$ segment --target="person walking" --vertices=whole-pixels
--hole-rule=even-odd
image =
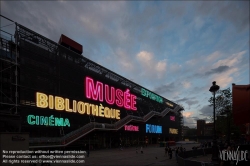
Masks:
[[[169,159],[172,159],[172,150],[173,149],[169,148],[168,152],[169,156]]]
[[[89,148],[90,145],[89,144],[85,144],[85,150],[87,155],[85,156],[89,157],[89,152],[90,146]]]
[[[175,156],[177,164],[178,162],[178,158],[177,158],[179,151],[179,147],[177,147],[175,151]]]
[[[120,146],[120,150],[123,150],[122,145],[121,143]]]
[[[168,156],[168,147],[166,145],[165,150],[165,155]]]
[[[179,147],[177,147],[175,151],[175,157],[177,160],[177,156],[179,151]]]
[[[141,145],[141,154],[143,154],[143,147]]]

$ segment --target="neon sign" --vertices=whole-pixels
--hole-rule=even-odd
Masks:
[[[36,94],[36,106],[40,108],[45,108],[54,109],[60,111],[65,111],[74,113],[85,114],[89,115],[92,114],[92,115],[102,117],[116,119],[120,119],[120,110],[114,109],[107,107],[103,107],[101,103],[100,106],[97,105],[75,100],[71,101],[67,98],[63,98],[58,96],[48,95],[38,92]]]
[[[115,104],[119,107],[123,107],[126,109],[135,111],[137,110],[136,103],[136,96],[130,93],[129,89],[125,90],[127,91],[122,91],[121,89],[117,89],[101,82],[97,81],[96,80],[96,84],[93,79],[89,77],[86,77],[85,80],[85,94],[88,99],[97,100],[101,102],[102,102],[105,100],[108,104],[112,105]]]
[[[146,125],[146,133],[162,133],[162,126],[147,124]]]
[[[178,134],[178,129],[170,128],[169,129],[169,133],[172,134]]]
[[[166,102],[167,105],[171,107],[173,107],[173,104],[172,104],[168,102]]]
[[[160,103],[163,103],[163,98],[151,92],[146,90],[147,89],[141,88],[141,95],[142,95],[151,99],[152,100],[154,100]]]
[[[54,117],[54,115],[49,116],[49,117],[33,115],[29,115],[28,114],[27,119],[28,124],[33,125],[38,125],[55,126],[66,126],[70,127],[70,124],[69,119],[65,118],[64,120],[64,118]]]
[[[139,131],[139,126],[127,125],[124,126],[125,130],[126,131]]]
[[[170,116],[170,120],[173,121],[175,121],[175,116]]]

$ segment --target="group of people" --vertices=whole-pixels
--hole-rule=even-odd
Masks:
[[[177,154],[181,153],[187,150],[181,146],[179,147],[172,148],[168,146],[166,146],[165,149],[165,155],[169,156],[169,159],[173,159],[172,158],[173,151],[175,151],[175,156],[177,159]]]

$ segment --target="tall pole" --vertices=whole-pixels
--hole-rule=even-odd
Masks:
[[[213,110],[214,126],[214,130],[213,128],[214,132],[213,146],[212,149],[212,161],[217,162],[218,162],[219,149],[218,149],[216,137],[215,121],[215,95],[216,91],[220,90],[219,89],[219,87],[220,86],[216,85],[216,81],[212,82],[213,85],[210,87],[209,91],[212,92],[213,96]]]
[[[214,143],[216,139],[216,135],[215,122],[215,92],[212,94],[214,95],[213,98],[213,112],[214,126]]]

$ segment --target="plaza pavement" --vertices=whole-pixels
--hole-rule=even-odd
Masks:
[[[100,166],[104,165],[108,166],[117,165],[121,166],[124,165],[128,165],[133,166],[131,165],[142,166],[158,166],[162,165],[173,166],[178,166],[175,156],[175,152],[173,152],[173,154],[172,159],[168,159],[170,158],[165,154],[165,147],[161,147],[160,148],[158,144],[156,145],[149,145],[148,147],[144,147],[143,150],[143,154],[141,154],[140,149],[140,148],[137,149],[139,153],[136,153],[136,147],[132,147],[124,148],[121,150],[118,148],[109,149],[95,150],[90,151],[90,157],[87,157],[84,159],[85,163],[74,164],[70,163],[66,164],[51,164],[51,166]],[[193,146],[198,146],[198,144],[191,143],[193,144],[178,144],[175,146],[171,146],[171,148],[173,148],[177,146],[180,146],[185,147],[187,151],[192,149]],[[5,164],[8,166],[18,165],[20,164]],[[40,164],[37,165],[40,166]]]
[[[204,156],[203,155],[201,156],[191,157],[187,159],[197,161],[203,162],[210,163],[212,158],[212,154],[208,154]]]
[[[140,148],[138,148],[138,153],[136,153],[136,148],[134,147],[124,148],[123,150],[117,149],[109,149],[93,151],[90,151],[90,157],[86,157],[85,160],[85,166],[99,165],[133,165],[152,166],[161,165],[176,166],[178,165],[176,161],[175,154],[175,152],[173,152],[173,157],[174,158],[170,159],[165,154],[165,147],[159,147],[159,145],[153,145],[143,148],[143,154],[140,153]],[[190,150],[194,146],[198,146],[198,144],[182,144],[182,146],[186,148],[186,150]],[[175,145],[177,146],[181,146],[179,145]],[[172,146],[174,148],[175,146]]]

